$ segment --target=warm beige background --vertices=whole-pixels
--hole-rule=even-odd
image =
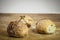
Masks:
[[[0,14],[0,40],[21,40],[19,39],[24,40],[59,40],[60,38],[60,14]],[[17,38],[9,37],[7,34],[6,29],[10,21],[14,21],[18,19],[20,15],[21,16],[22,15],[27,15],[31,16],[34,20],[39,20],[41,18],[47,18],[52,20],[56,25],[57,29],[56,28],[56,33],[52,34],[41,34],[35,33],[31,31],[30,31],[28,36],[23,38]]]

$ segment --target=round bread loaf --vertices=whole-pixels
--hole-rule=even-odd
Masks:
[[[32,27],[30,26],[34,24],[34,21],[30,16],[26,15],[25,16],[21,16],[19,17],[24,17],[21,21],[25,23],[28,27]]]
[[[51,20],[47,19],[42,19],[44,20],[40,20],[37,24],[36,28],[37,32],[42,33],[54,33],[56,29],[55,25]]]
[[[25,37],[23,36],[28,35],[28,28],[26,24],[21,21],[22,17],[21,19],[18,20],[20,21],[14,21],[10,22],[7,28],[7,31],[9,36],[18,37]]]
[[[8,25],[7,31],[9,36],[19,37],[23,37],[28,34],[28,28],[26,24],[25,26],[25,24],[21,22],[16,25],[17,22],[15,20],[14,22],[10,22],[9,27]]]

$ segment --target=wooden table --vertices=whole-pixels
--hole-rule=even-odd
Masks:
[[[60,15],[58,14],[54,15],[56,14],[0,14],[0,40],[60,40]],[[22,15],[30,15],[33,19],[38,20],[40,19],[38,18],[48,18],[52,20],[56,25],[57,28],[55,33],[53,34],[39,34],[30,30],[29,33],[29,35],[23,38],[19,38],[9,37],[6,31],[8,25],[10,21],[12,21],[17,20],[19,16],[21,16]]]

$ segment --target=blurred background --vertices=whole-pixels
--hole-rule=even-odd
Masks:
[[[60,0],[0,0],[0,13],[60,13]]]

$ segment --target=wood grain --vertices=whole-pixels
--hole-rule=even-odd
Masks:
[[[60,14],[0,14],[0,40],[60,40]],[[55,23],[57,28],[55,33],[53,34],[39,34],[30,30],[29,31],[29,35],[28,36],[23,38],[19,38],[9,37],[6,31],[8,25],[10,21],[14,21],[18,19],[20,15],[21,16],[22,15],[28,15],[32,17],[33,19],[38,21],[40,18],[47,18],[51,20]]]

